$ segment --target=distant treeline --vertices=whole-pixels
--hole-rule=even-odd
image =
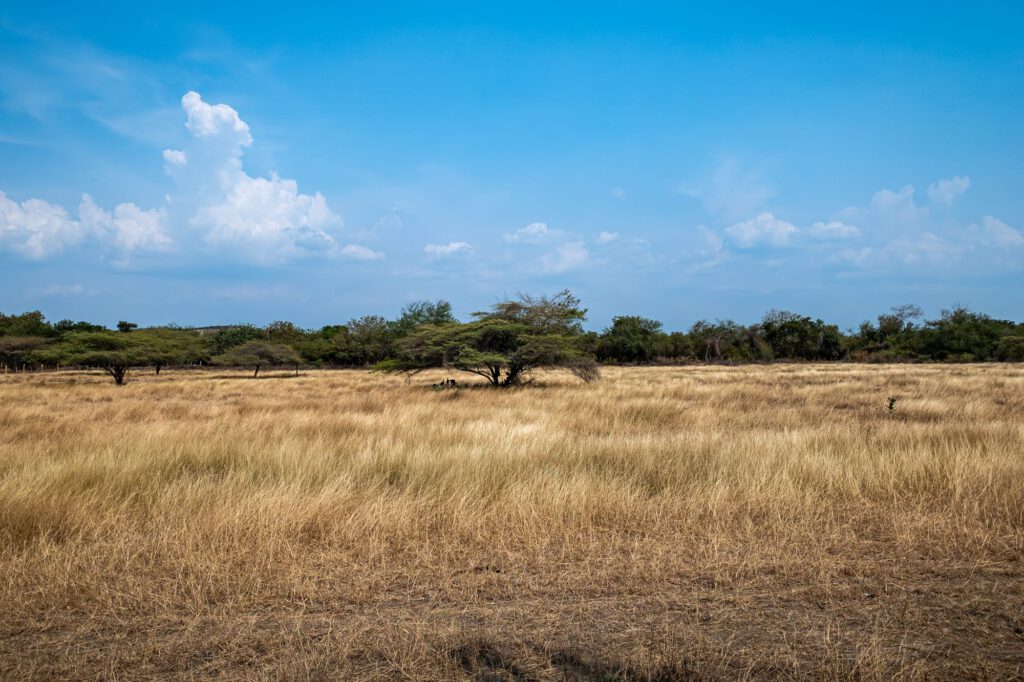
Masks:
[[[67,320],[49,323],[40,311],[0,316],[0,364],[10,369],[88,365],[161,366],[205,364],[219,359],[222,364],[261,365],[350,366],[386,365],[415,368],[414,337],[432,329],[432,348],[446,348],[447,339],[460,339],[462,351],[489,352],[487,333],[494,334],[494,324],[524,323],[529,306],[509,300],[465,323],[455,320],[448,301],[418,302],[405,307],[394,320],[373,314],[317,329],[304,329],[284,320],[263,327],[247,324],[192,329],[173,326],[140,329],[125,320],[114,331],[92,323]],[[730,320],[700,320],[685,331],[664,332],[661,322],[639,316],[618,316],[602,333],[584,331],[577,323],[585,312],[567,291],[562,294],[573,309],[573,323],[557,330],[560,345],[602,363],[760,362],[787,361],[926,362],[1024,361],[1024,324],[996,318],[961,307],[948,308],[937,319],[924,319],[918,306],[900,305],[847,333],[822,320],[790,312],[771,310],[756,324],[743,325]],[[540,327],[522,327],[520,343],[545,338]],[[522,317],[500,317],[514,308]],[[524,299],[528,302],[543,301],[550,305],[554,299]],[[484,321],[492,326],[477,330]]]

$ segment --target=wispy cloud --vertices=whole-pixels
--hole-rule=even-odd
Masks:
[[[366,261],[379,260],[385,257],[384,253],[376,251],[364,246],[353,244],[349,244],[340,249],[341,255],[349,259]]]
[[[969,177],[963,176],[954,176],[953,178],[940,180],[929,185],[927,189],[927,195],[932,202],[946,206],[950,206],[954,203],[955,199],[967,191],[971,183]]]
[[[544,244],[561,239],[564,235],[562,231],[550,229],[546,223],[540,222],[533,222],[513,232],[503,234],[504,241],[511,244]]]
[[[792,236],[798,232],[798,228],[790,222],[776,218],[770,211],[758,214],[754,219],[730,225],[725,231],[732,243],[741,248],[748,248],[758,245],[765,244],[775,246],[782,246],[787,244]]]
[[[748,215],[764,206],[766,202],[775,196],[775,190],[760,179],[758,174],[744,169],[738,160],[733,158],[727,158],[720,161],[705,180],[685,185],[681,189],[683,194],[700,200],[709,213],[729,219],[733,219]]]
[[[561,245],[552,252],[543,256],[541,260],[544,272],[558,274],[581,267],[588,260],[589,252],[582,241],[575,241]]]
[[[461,241],[456,242],[450,242],[447,244],[429,244],[424,247],[424,252],[429,256],[433,258],[441,258],[461,253],[469,254],[473,252],[472,247],[467,242]]]

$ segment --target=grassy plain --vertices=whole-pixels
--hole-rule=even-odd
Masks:
[[[354,371],[316,371],[251,379],[248,371],[135,373],[121,389],[97,373],[0,374],[0,676],[7,678],[622,679],[840,679],[1011,678],[1024,676],[1024,366],[923,366],[779,365],[760,367],[611,368],[594,385],[553,374],[523,389],[432,391],[441,373],[405,380]]]

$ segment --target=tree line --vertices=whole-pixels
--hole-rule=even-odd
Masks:
[[[263,327],[247,324],[208,328],[170,326],[143,328],[124,320],[113,329],[86,322],[63,320],[51,324],[40,311],[8,315],[0,313],[0,364],[8,371],[70,367],[99,367],[121,385],[131,368],[204,365],[247,366],[256,377],[263,367],[371,367],[384,372],[413,373],[440,366],[477,375],[496,386],[514,386],[529,382],[534,369],[559,368],[588,381],[598,376],[600,364],[634,364],[699,362],[740,363],[785,361],[931,362],[1024,361],[1024,324],[1002,320],[959,306],[943,311],[937,319],[925,319],[917,305],[900,305],[846,333],[836,325],[788,311],[770,310],[759,322],[745,326],[730,320],[699,320],[686,331],[665,331],[661,322],[636,315],[617,316],[601,333],[582,329],[587,311],[568,290],[551,296],[521,296],[500,301],[463,323],[456,319],[447,300],[423,301],[407,305],[393,320],[375,314],[316,329],[304,329],[284,320]]]

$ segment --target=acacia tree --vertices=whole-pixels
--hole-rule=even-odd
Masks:
[[[254,366],[253,378],[256,378],[261,367],[270,366],[293,365],[297,369],[302,360],[301,356],[290,346],[262,341],[250,341],[235,347],[210,359],[213,364],[233,366]]]
[[[144,335],[103,331],[101,332],[79,332],[67,334],[61,341],[35,354],[36,359],[48,364],[57,364],[100,367],[105,372],[112,377],[117,385],[123,385],[130,368],[153,365],[163,351]]]
[[[591,381],[599,378],[599,370],[592,354],[586,351],[581,325],[587,310],[579,308],[579,301],[568,290],[551,297],[533,297],[522,295],[517,299],[500,301],[489,311],[474,313],[475,321],[464,324],[427,325],[397,342],[397,357],[377,364],[376,370],[412,374],[432,367],[445,367],[482,376],[493,386],[509,387],[529,383],[532,371],[539,369],[558,369],[568,371],[584,381]]]

